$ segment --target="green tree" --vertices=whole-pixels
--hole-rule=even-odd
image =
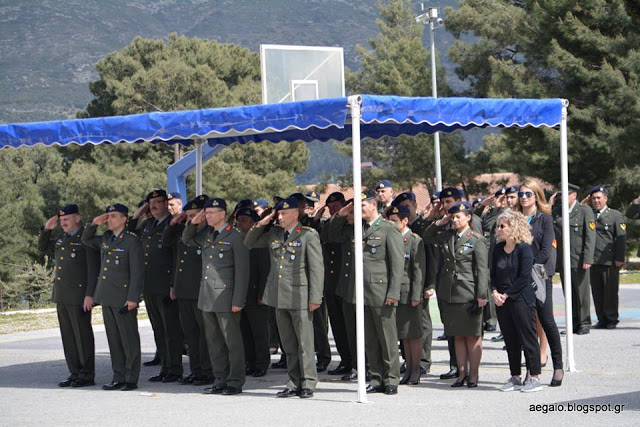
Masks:
[[[640,73],[640,29],[630,14],[638,10],[628,1],[629,12],[623,2],[612,0],[587,0],[578,2],[563,0],[536,1],[532,0],[503,0],[490,2],[483,0],[464,0],[458,10],[447,9],[447,28],[458,39],[449,51],[451,59],[456,62],[458,75],[469,83],[469,94],[478,97],[565,98],[570,102],[568,113],[570,177],[571,181],[584,187],[600,184],[610,184],[617,203],[628,199],[640,190],[640,178],[638,167],[640,156],[636,143],[640,128],[640,94],[638,84]],[[558,132],[546,129],[505,130],[503,138],[495,139],[478,153],[476,166],[490,173],[499,169],[537,176],[554,183],[559,180],[559,159]],[[462,41],[467,33],[479,37],[472,42]]]
[[[416,14],[412,0],[390,0],[385,2],[377,2],[381,17],[376,21],[381,33],[376,38],[369,41],[370,50],[360,46],[356,46],[362,67],[357,71],[347,73],[346,83],[349,90],[354,93],[413,96],[431,96],[430,69],[427,68],[429,52],[423,45],[422,38],[424,26],[415,22]],[[391,179],[397,187],[410,187],[419,182],[434,186],[434,167],[433,136],[419,135],[414,137],[404,136],[396,138],[385,137],[375,141],[363,140],[362,151],[363,157],[375,163],[376,169],[363,171],[363,184],[370,186],[377,180],[384,178]],[[468,167],[462,138],[457,134],[441,135],[441,154],[444,181],[457,184],[467,179],[471,171]],[[444,70],[440,69],[438,73],[438,94],[446,96],[450,91],[446,82]],[[340,151],[350,155],[350,143],[340,144]],[[345,183],[350,183],[350,174],[345,179]]]

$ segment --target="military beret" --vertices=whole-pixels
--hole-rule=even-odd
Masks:
[[[511,186],[505,187],[505,194],[509,194],[516,193],[516,195],[519,191],[520,187],[519,185],[513,185]]]
[[[170,192],[172,193],[168,193],[167,198],[168,200],[175,199],[180,199],[181,201],[181,194],[178,192]]]
[[[399,195],[392,201],[391,206],[396,206],[403,202],[407,200],[414,201],[415,203],[416,199],[416,195],[412,192],[411,191],[407,191],[407,192],[402,193]]]
[[[297,192],[290,195],[286,198],[293,198],[297,200],[299,204],[300,203],[306,203],[307,201],[306,197],[301,193]]]
[[[381,189],[382,188],[391,188],[393,187],[391,182],[388,180],[383,180],[379,182],[378,182],[375,188],[377,190]]]
[[[278,196],[274,196],[274,205],[278,205],[279,203],[285,199],[285,198]]]
[[[506,193],[506,187],[502,187],[498,189],[494,194],[495,197],[499,197],[499,196],[507,194]]]
[[[236,213],[236,218],[240,217],[241,216],[245,216],[250,217],[256,223],[259,219],[258,215],[252,208],[248,207],[243,207],[239,209],[238,209]]]
[[[361,194],[361,198],[364,202],[364,200],[368,200],[375,199],[376,195],[376,193],[372,190],[364,190]]]
[[[162,197],[167,198],[167,194],[165,190],[159,189],[151,192],[146,196],[145,200],[148,202],[153,198],[160,197]]]
[[[432,202],[439,200],[440,193],[441,192],[437,191],[433,193],[430,198]]]
[[[448,210],[449,215],[450,214],[454,214],[455,213],[469,211],[467,212],[471,213],[471,207],[469,203],[467,202],[459,202],[455,204]]]
[[[199,196],[194,199],[190,201],[184,206],[183,211],[191,210],[195,210],[202,209],[207,199],[202,196]]]
[[[269,205],[269,204],[267,200],[263,198],[258,198],[260,199],[255,200],[253,204],[255,208],[256,207],[268,207]]]
[[[225,200],[220,198],[210,198],[205,201],[203,208],[207,208],[212,207],[219,208],[225,210],[227,209],[227,205]]]
[[[328,197],[326,201],[326,203],[330,203],[338,201],[344,202],[345,201],[344,194],[340,192],[332,192]]]
[[[451,197],[455,199],[459,199],[463,198],[464,194],[462,190],[455,187],[448,187],[440,191],[439,197],[441,200],[448,197]]]
[[[310,191],[305,194],[305,198],[309,201],[313,203],[318,202],[319,200],[319,195],[314,191]]]
[[[115,212],[119,212],[125,215],[128,215],[128,207],[124,205],[119,203],[116,203],[111,205],[106,208],[105,213]]]
[[[396,215],[400,217],[401,218],[407,218],[410,216],[410,212],[408,208],[406,206],[400,205],[395,205],[397,206],[392,206],[387,209],[385,213],[386,217],[390,217],[392,215]]]
[[[298,200],[293,197],[289,197],[279,202],[275,208],[276,211],[281,210],[298,209],[299,205]]]
[[[242,208],[248,207],[251,208],[253,207],[253,201],[250,199],[244,199],[240,201],[239,201],[235,207],[234,210],[236,211]]]
[[[606,195],[608,195],[608,191],[606,187],[603,185],[599,185],[594,187],[589,191],[589,195],[591,195],[597,192],[601,192]]]
[[[79,213],[78,205],[74,204],[68,204],[60,209],[58,213],[59,217],[72,214],[76,214]]]
[[[481,203],[486,199],[483,197],[477,197],[473,199],[472,204],[473,205]]]
[[[580,191],[580,187],[576,185],[569,183],[568,184],[569,193],[576,192]],[[562,183],[559,183],[558,186],[559,189],[563,188],[562,187]]]

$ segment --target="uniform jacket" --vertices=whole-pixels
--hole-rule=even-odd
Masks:
[[[313,229],[302,225],[298,223],[285,241],[284,236],[285,230],[278,226],[273,226],[267,230],[261,226],[255,226],[246,234],[245,243],[249,248],[268,248],[271,256],[271,267],[269,276],[263,296],[263,303],[279,309],[302,310],[308,309],[308,303],[321,304],[324,284],[324,268],[320,241],[318,233]]]
[[[640,204],[631,203],[628,207],[625,212],[625,216],[629,219],[636,219],[640,218]],[[640,256],[640,249],[639,247],[637,254],[637,256]]]
[[[569,214],[570,242],[570,250],[571,268],[582,268],[582,264],[593,264],[594,259],[595,241],[595,220],[592,209],[576,202],[574,207]],[[556,239],[558,246],[558,255],[557,270],[561,271],[562,265],[562,252],[563,248],[562,233],[562,217],[560,211],[556,211],[556,214],[554,218]]]
[[[409,304],[413,301],[421,301],[424,289],[425,272],[426,264],[425,246],[421,238],[416,234],[410,231],[403,236],[404,250],[404,272],[401,286],[399,304]]]
[[[81,237],[82,241],[86,246],[100,250],[101,261],[94,298],[95,302],[104,306],[117,307],[123,307],[126,301],[139,302],[144,283],[144,253],[140,239],[134,234],[124,229],[116,239],[113,233],[109,230],[100,236],[96,236],[97,225],[88,224]]]
[[[428,254],[433,250],[433,245],[426,244],[428,243],[421,239],[426,230],[431,224],[432,222],[422,217],[418,216],[413,222],[409,224],[411,231],[420,237],[425,248],[425,268],[423,276],[424,286],[425,290],[429,289],[433,289],[433,285],[435,282],[436,266],[432,265],[429,260],[434,258]],[[428,280],[429,275],[435,278],[432,280]],[[429,287],[430,283],[432,287]]]
[[[74,305],[82,305],[85,296],[94,296],[97,280],[98,271],[100,264],[100,257],[98,251],[83,244],[81,238],[84,228],[81,224],[79,229],[74,235],[70,235],[65,232],[60,233],[56,237],[52,237],[52,230],[41,229],[38,241],[38,248],[42,253],[53,252],[55,260],[55,276],[53,286],[52,300],[56,303]]]
[[[255,248],[250,250],[250,279],[246,299],[246,306],[258,306],[258,300],[263,299],[264,292],[270,271],[271,261],[269,250],[266,248]]]
[[[336,291],[340,278],[342,255],[342,244],[330,241],[328,236],[329,226],[329,220],[321,222],[320,229],[319,230],[324,262],[324,295],[333,295]]]
[[[184,230],[182,239],[185,244],[201,247],[202,253],[202,274],[201,285],[198,300],[198,307],[204,312],[231,312],[231,306],[243,307],[245,303],[250,274],[250,266],[249,249],[244,245],[242,232],[230,225],[226,225],[218,235],[211,227],[204,227],[199,230],[195,225],[188,224]]]
[[[326,240],[328,242],[339,244],[341,248],[341,256],[339,278],[336,286],[335,293],[348,303],[355,304],[355,269],[353,253],[354,251],[354,232],[353,225],[348,223],[346,218],[335,215],[330,221],[326,229],[327,233]]]
[[[626,249],[626,224],[623,216],[619,211],[605,207],[602,213],[597,217],[597,213],[594,209],[594,215],[596,218],[596,234],[593,265],[612,265],[614,261],[624,262]]]
[[[489,295],[488,289],[489,285],[488,252],[486,244],[482,235],[474,231],[468,230],[455,242],[456,231],[448,226],[439,226],[434,223],[426,230],[424,238],[427,242],[433,244],[437,250],[433,252],[439,259],[431,260],[433,264],[438,265],[437,282],[437,298],[449,303],[467,303],[478,298],[488,299]]]
[[[200,288],[202,268],[202,251],[200,247],[186,245],[182,240],[182,236],[185,226],[184,222],[179,224],[168,225],[163,232],[162,243],[163,247],[173,247],[174,253],[175,265],[173,269],[174,272],[172,284],[176,298],[194,300],[198,299]]]
[[[171,247],[162,244],[162,239],[164,231],[171,219],[171,215],[167,215],[161,222],[157,222],[155,218],[149,218],[142,222],[141,226],[137,226],[137,220],[131,219],[128,225],[128,230],[135,233],[141,240],[143,244],[145,273],[144,290],[144,294],[152,294],[169,295],[169,289],[173,284],[174,253]]]

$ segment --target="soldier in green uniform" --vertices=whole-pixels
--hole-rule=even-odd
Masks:
[[[93,297],[96,285],[99,265],[99,252],[84,245],[80,240],[84,229],[77,205],[70,204],[61,208],[55,216],[49,218],[39,235],[38,248],[43,253],[54,251],[55,271],[52,300],[56,303],[56,307],[65,357],[70,374],[68,378],[57,385],[61,387],[82,387],[94,385],[95,369],[95,355],[94,338],[91,322],[91,310],[94,304]],[[52,238],[52,233],[59,221],[63,232]]]
[[[244,238],[240,231],[227,223],[226,213],[227,207],[226,201],[220,198],[210,198],[205,202],[203,211],[199,212],[186,227],[183,233],[183,242],[188,245],[199,246],[202,251],[202,282],[197,305],[202,311],[214,378],[214,385],[204,390],[206,394],[235,395],[241,393],[245,380],[245,363],[244,346],[240,327],[241,311],[244,307],[249,281],[250,266],[249,251],[243,242]],[[198,231],[198,225],[206,221],[208,227]]]
[[[376,197],[378,204],[379,213],[383,215],[389,207],[391,207],[392,202],[394,199],[395,194],[392,183],[388,180],[380,180],[376,185],[375,189]]]
[[[629,219],[633,219],[632,220],[640,218],[640,196],[639,196],[630,203],[625,212],[625,216]],[[640,257],[640,247],[636,255]]]
[[[421,372],[419,368],[422,352],[422,308],[421,301],[423,297],[424,289],[426,264],[425,249],[422,239],[408,227],[410,212],[407,207],[400,205],[391,207],[387,211],[387,217],[390,221],[395,223],[402,235],[404,246],[404,272],[400,292],[400,296],[396,319],[398,332],[398,338],[402,340],[406,365],[406,371],[399,384],[416,385],[420,383]]]
[[[419,367],[421,375],[427,374],[430,370],[432,362],[431,357],[431,353],[433,334],[432,322],[429,309],[429,303],[430,299],[435,293],[435,288],[431,288],[425,287],[421,300],[422,332],[422,346],[421,362]],[[405,206],[409,211],[409,220],[408,225],[412,232],[419,236],[425,248],[425,255],[430,250],[430,246],[425,244],[421,237],[432,222],[417,214],[417,203],[415,194],[409,191],[400,194],[392,201],[392,206]],[[425,260],[425,269],[422,276],[425,283],[423,285],[427,283],[426,277],[432,266],[427,265]],[[405,373],[401,366],[401,373]]]
[[[174,248],[176,261],[173,284],[170,293],[171,299],[177,299],[180,315],[180,322],[186,342],[189,348],[189,363],[191,374],[179,380],[179,384],[191,384],[199,386],[213,383],[213,376],[209,354],[206,341],[202,312],[198,307],[198,298],[201,280],[202,260],[202,252],[200,248],[186,245],[182,240],[182,236],[185,226],[184,222],[193,219],[197,213],[201,211],[208,196],[200,195],[186,204],[183,212],[179,213],[171,219],[169,226],[165,228],[162,241],[163,246]],[[204,228],[207,224],[202,224],[199,229]]]
[[[596,219],[596,234],[594,256],[594,261],[590,271],[591,288],[598,322],[593,327],[597,329],[615,329],[619,321],[618,304],[619,276],[619,270],[625,260],[626,246],[626,224],[624,218],[620,212],[607,206],[608,196],[608,189],[601,185],[591,189],[589,196]]]
[[[242,311],[242,316],[240,325],[243,337],[246,365],[245,373],[254,377],[260,377],[265,376],[270,363],[269,342],[269,307],[262,303],[264,291],[270,271],[270,256],[268,248],[255,248],[250,250],[250,275],[245,307]],[[237,228],[245,235],[255,224],[260,219],[252,207],[240,208],[236,213]]]
[[[137,321],[137,310],[144,279],[144,253],[140,239],[134,234],[125,230],[127,220],[128,208],[121,204],[117,203],[107,207],[105,213],[93,219],[92,223],[85,228],[81,237],[83,244],[101,252],[101,261],[94,299],[97,304],[101,304],[108,343],[110,351],[113,374],[112,382],[101,387],[105,390],[120,390],[127,391],[137,389],[141,363],[140,340]],[[97,227],[106,223],[109,229],[102,236],[96,236]]]
[[[298,201],[294,198],[287,198],[279,203],[274,211],[259,221],[246,235],[245,243],[249,248],[266,247],[270,249],[271,257],[271,273],[264,292],[263,303],[276,308],[276,318],[283,348],[286,354],[289,380],[285,389],[277,393],[277,397],[289,397],[297,395],[303,398],[312,398],[317,382],[317,372],[313,354],[313,312],[320,307],[322,301],[324,270],[320,240],[317,232],[313,229],[302,225],[299,221]],[[267,228],[277,214],[278,225]]]
[[[570,246],[571,280],[572,286],[573,332],[579,335],[588,334],[591,326],[590,311],[590,280],[589,271],[594,260],[594,255],[596,235],[595,230],[596,226],[593,211],[588,206],[584,206],[577,202],[577,196],[578,186],[569,183],[568,203],[569,207]],[[562,250],[563,250],[562,227],[562,216],[561,207],[554,203],[559,200],[560,193],[556,193],[548,200],[554,208],[552,212],[554,218],[556,237],[558,244],[557,269],[561,274],[561,280],[564,274]]]
[[[170,289],[173,285],[174,253],[171,247],[162,245],[162,236],[171,219],[168,209],[167,195],[165,190],[156,190],[149,193],[146,198],[146,202],[134,212],[128,226],[129,231],[134,232],[143,241],[145,274],[143,296],[153,331],[162,366],[160,373],[148,379],[152,382],[162,382],[167,383],[179,381],[182,377],[183,369],[182,362],[183,340],[182,330],[180,325],[178,304],[170,296]],[[150,213],[151,217],[138,224],[138,220],[144,213]]]

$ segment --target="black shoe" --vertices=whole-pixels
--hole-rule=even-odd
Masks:
[[[305,388],[303,388],[300,392],[299,398],[309,398],[313,397],[314,394],[312,390]]]
[[[252,375],[254,377],[262,377],[266,375],[267,371],[266,369],[255,369]]]
[[[606,329],[610,330],[615,329],[616,329],[617,325],[617,323],[613,322],[606,324]]]
[[[161,363],[160,359],[156,357],[156,358],[153,359],[149,361],[143,363],[143,366],[147,366],[146,367],[159,365]]]
[[[194,374],[191,374],[186,377],[184,377],[178,380],[178,383],[182,385],[192,384],[196,378]]]
[[[445,341],[449,338],[447,336],[443,334],[443,335],[437,337],[436,340],[439,341]]]
[[[109,384],[104,384],[102,387],[103,390],[109,390],[107,391],[114,390],[118,390],[122,389],[125,385],[125,383],[113,381]]]
[[[562,330],[564,331],[560,331],[560,335],[566,335],[567,331],[566,333],[566,330]]]
[[[222,391],[222,395],[228,396],[230,395],[234,395],[242,393],[242,390],[243,389],[230,386],[228,386]]]
[[[324,372],[327,368],[329,363],[327,362],[317,362],[316,364],[317,372]]]
[[[77,379],[72,382],[71,387],[77,388],[82,387],[92,386],[96,383],[92,380]]]
[[[409,377],[406,377],[402,378],[399,382],[400,385],[406,385],[408,383],[409,379]]]
[[[200,376],[196,376],[194,379],[192,384],[196,386],[199,386],[213,384],[214,380],[213,376],[209,376],[204,375]]]
[[[578,335],[585,335],[590,333],[590,330],[587,328],[583,326],[579,327],[574,333]]]
[[[213,385],[215,386],[209,387],[204,389],[203,394],[222,394],[226,387],[224,386],[217,386]]]
[[[489,332],[495,332],[496,330],[496,326],[492,325],[487,325],[484,327],[484,331]]]
[[[504,341],[504,337],[502,333],[500,333],[500,334],[491,338],[491,342],[499,342]]]
[[[271,364],[271,368],[274,369],[286,369],[287,367],[287,365],[286,358],[282,358],[277,362],[275,362]]]
[[[607,325],[607,323],[606,322],[598,321],[593,327],[593,329],[606,329]]]
[[[376,386],[368,385],[366,388],[366,393],[370,394],[373,393],[384,393],[385,391],[385,387],[381,385],[380,386]]]
[[[467,387],[470,388],[477,388],[478,386],[478,380],[477,380],[474,382],[468,381],[467,383]]]
[[[327,371],[328,375],[343,375],[351,372],[352,368],[341,364],[339,364],[335,369]]]
[[[400,368],[400,373],[403,374],[406,372],[406,362],[403,362]]]
[[[428,374],[430,371],[430,367],[425,367],[424,365],[420,364],[419,366],[420,376],[422,376]]]
[[[563,376],[559,379],[552,378],[551,382],[550,383],[550,387],[558,387],[562,385],[562,382],[564,377],[564,373],[563,372]]]
[[[162,383],[169,383],[181,381],[182,377],[181,375],[173,374],[167,374],[162,380],[161,379]]]
[[[69,378],[65,380],[58,383],[58,386],[64,388],[72,386],[72,385],[75,380],[76,379],[74,379]]]
[[[281,398],[286,398],[296,396],[300,396],[301,393],[299,391],[295,391],[288,388],[285,388],[285,389],[277,393],[276,392],[276,397]]]
[[[451,368],[449,372],[440,375],[439,378],[443,380],[452,379],[457,377],[458,375],[458,369],[456,368]]]
[[[450,386],[453,388],[459,388],[464,386],[464,385],[468,380],[468,376],[466,376],[461,380],[457,380]]]
[[[136,383],[124,383],[124,385],[121,389],[121,391],[129,391],[136,390],[138,387]]]
[[[158,374],[158,375],[150,377],[149,380],[151,382],[162,382],[163,380],[167,375],[167,374],[162,372]]]
[[[398,387],[394,385],[386,385],[384,388],[384,394],[387,395],[394,395],[398,393]]]
[[[245,375],[250,376],[248,375],[252,375],[255,371],[255,368],[251,367],[247,367],[246,369],[245,367]]]
[[[415,381],[411,381],[409,380],[405,383],[408,385],[416,385],[420,384],[420,377],[417,377],[419,378]]]
[[[341,379],[343,381],[356,381],[357,379],[357,371],[353,370],[353,371],[342,376]]]

